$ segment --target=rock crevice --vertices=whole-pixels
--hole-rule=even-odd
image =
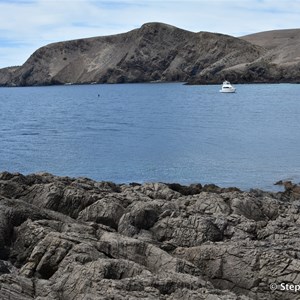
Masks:
[[[84,178],[57,177],[50,174],[23,174],[0,173],[0,298],[6,300],[53,299],[160,299],[164,300],[187,299],[239,300],[254,299],[295,299],[293,292],[271,291],[270,284],[275,283],[299,284],[300,252],[299,186],[285,181],[285,191],[276,193],[253,190],[246,192],[233,188],[220,188],[214,185],[189,185],[154,183],[119,185],[107,182],[98,182]]]

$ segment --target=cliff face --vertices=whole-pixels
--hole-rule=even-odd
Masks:
[[[299,33],[293,38],[287,39],[287,46],[282,48],[281,43],[270,48],[268,42],[257,42],[259,34],[240,38],[219,34],[204,32],[194,33],[161,23],[148,23],[138,29],[122,34],[69,41],[50,44],[39,49],[19,68],[8,68],[0,70],[0,85],[15,86],[60,84],[73,83],[112,83],[135,82],[164,81],[181,81],[193,83],[219,83],[226,78],[234,82],[271,82],[294,81],[300,80],[299,69],[299,56],[291,54],[289,60],[279,59],[285,56],[287,51],[292,52],[297,49],[299,38]],[[271,37],[261,41],[271,41]]]

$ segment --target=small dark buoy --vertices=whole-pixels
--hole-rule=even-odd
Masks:
[[[98,94],[98,97],[100,97],[100,94]]]

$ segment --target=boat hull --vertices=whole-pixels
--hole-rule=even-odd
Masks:
[[[223,93],[235,93],[236,89],[234,88],[230,89],[221,89],[220,92]]]
[[[225,80],[223,83],[223,84],[220,91],[222,93],[235,93],[236,89],[236,88],[231,85],[229,81]]]

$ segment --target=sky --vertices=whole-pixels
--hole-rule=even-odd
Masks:
[[[205,31],[222,33],[232,35],[236,37],[257,32],[277,29],[300,28],[300,0],[169,0],[77,0],[0,0],[0,68],[9,66],[22,65],[35,50],[42,46],[55,42],[81,38],[108,35],[125,32],[139,27],[143,24],[149,22],[161,22],[194,32]]]

